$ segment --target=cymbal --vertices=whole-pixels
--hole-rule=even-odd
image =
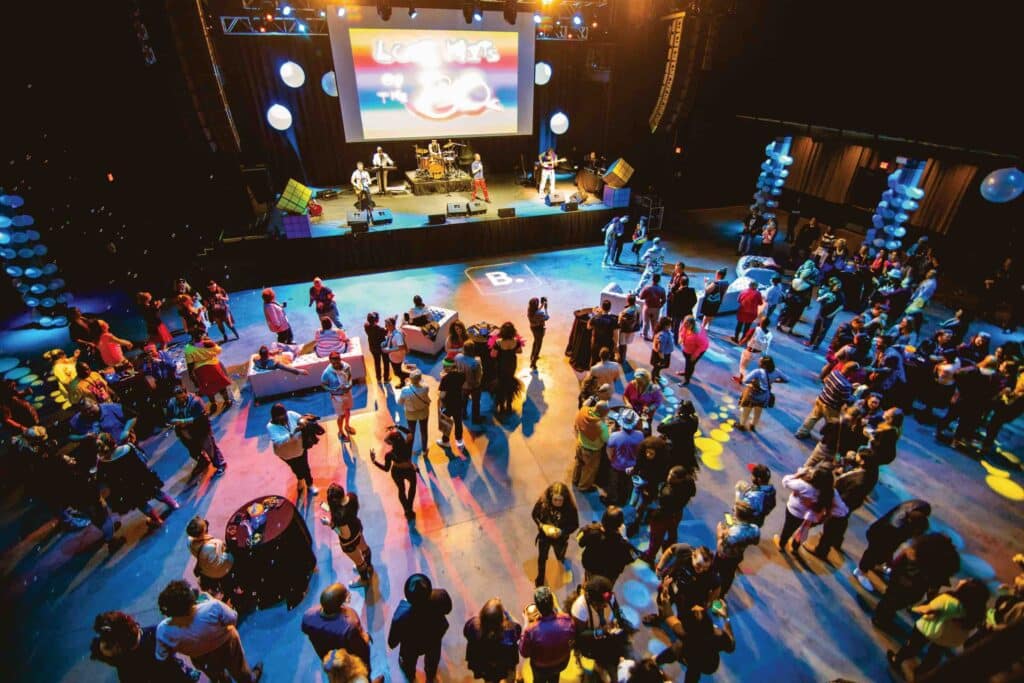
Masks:
[[[416,154],[426,154],[428,153],[428,149],[419,147],[415,145],[413,145]]]
[[[458,143],[450,142],[443,145],[444,148],[451,148],[457,146]]]

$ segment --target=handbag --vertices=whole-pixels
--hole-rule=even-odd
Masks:
[[[439,404],[438,415],[438,428],[445,440],[451,432],[454,426],[454,422],[453,418],[446,414],[443,408]]]

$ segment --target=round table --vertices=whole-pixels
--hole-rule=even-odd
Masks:
[[[255,600],[261,608],[285,599],[290,609],[300,603],[307,590],[309,579],[316,566],[316,559],[312,549],[312,537],[301,515],[290,501],[278,495],[265,495],[254,499],[242,506],[229,518],[224,537],[228,548],[235,558],[234,573],[240,587]]]

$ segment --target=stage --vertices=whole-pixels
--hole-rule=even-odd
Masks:
[[[470,200],[473,184],[467,179],[464,191],[453,188],[462,181],[437,181],[436,185],[447,185],[451,190],[437,193],[416,195],[410,191],[400,194],[378,195],[374,185],[373,199],[378,209],[385,208],[391,211],[393,219],[391,224],[371,226],[370,233],[399,229],[420,228],[428,225],[429,215],[445,214],[449,203]],[[562,215],[561,207],[547,205],[535,186],[524,187],[515,183],[511,175],[496,175],[488,184],[491,201],[487,213],[469,217],[448,217],[448,224],[496,220],[498,208],[515,208],[517,218]],[[347,188],[337,198],[320,202],[324,209],[323,216],[311,224],[310,231],[313,238],[334,237],[351,232],[347,224],[347,213],[355,210],[355,195]],[[580,211],[602,210],[609,208],[598,197],[592,196],[578,207]],[[577,191],[575,185],[565,181],[556,188],[567,198]],[[397,187],[396,176],[401,172],[392,172],[389,180],[392,188]]]
[[[458,170],[449,177],[441,179],[425,178],[419,176],[417,171],[405,171],[406,182],[412,189],[412,193],[417,196],[443,193],[460,192],[471,192],[473,185],[471,176],[464,171]]]

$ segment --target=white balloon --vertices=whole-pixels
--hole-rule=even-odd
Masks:
[[[538,62],[535,66],[535,84],[541,86],[546,85],[551,79],[553,70],[549,63],[543,62]]]
[[[279,72],[280,76],[286,85],[293,88],[301,87],[305,81],[305,74],[303,69],[296,63],[289,61],[281,65]]]
[[[557,135],[565,134],[569,128],[569,120],[566,114],[560,112],[553,115],[550,120],[550,127],[553,133]]]
[[[321,87],[326,94],[333,97],[338,97],[338,93],[335,73],[333,70],[325,73],[321,79]]]
[[[292,114],[287,108],[279,104],[274,104],[267,110],[267,119],[269,124],[277,130],[282,131],[288,130],[292,124]]]

